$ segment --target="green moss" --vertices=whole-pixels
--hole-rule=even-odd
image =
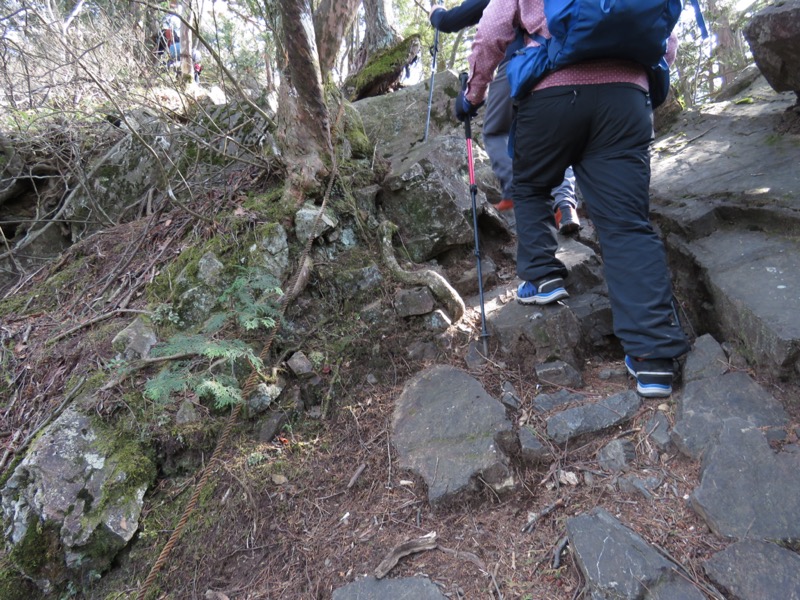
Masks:
[[[93,423],[98,435],[97,447],[113,462],[114,475],[125,473],[125,478],[111,477],[103,489],[98,508],[122,503],[141,488],[149,486],[156,477],[156,469],[153,460],[145,454],[141,445],[133,436],[122,433],[118,430],[110,428],[97,417]]]
[[[412,45],[419,44],[420,35],[412,35],[394,46],[380,51],[370,58],[365,66],[352,78],[345,83],[346,88],[355,90],[355,94],[351,98],[358,98],[359,94],[374,83],[399,70],[407,63]]]
[[[10,565],[4,562],[0,566],[0,597],[4,600],[32,600],[44,597],[37,588],[27,579],[20,574]]]
[[[28,528],[23,538],[11,551],[9,556],[11,560],[22,572],[31,577],[44,578],[54,582],[63,581],[66,570],[61,557],[61,548],[58,528],[52,523],[48,522],[42,523],[31,517],[28,524]]]

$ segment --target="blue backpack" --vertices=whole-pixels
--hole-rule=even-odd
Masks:
[[[619,59],[632,60],[648,67],[651,103],[654,109],[665,100],[669,90],[669,67],[664,58],[667,48],[667,41],[680,16],[683,7],[682,0],[544,0],[544,10],[551,39],[536,35],[529,36],[540,45],[527,47],[519,51],[510,59],[506,69],[512,97],[517,101],[528,95],[538,81],[548,73],[578,62],[600,59]],[[691,0],[704,38],[707,34],[698,1]]]

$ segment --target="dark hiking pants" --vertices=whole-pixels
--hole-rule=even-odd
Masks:
[[[555,274],[566,276],[566,268],[555,256],[557,242],[550,195],[552,188],[560,182],[567,166],[572,165],[590,217],[598,233],[616,334],[628,355],[645,358],[673,358],[688,351],[688,343],[675,317],[672,302],[672,291],[663,245],[649,222],[650,144],[653,138],[652,110],[646,93],[630,83],[551,87],[534,93],[519,102],[515,137],[513,194],[518,236],[517,273],[522,280],[535,281]]]

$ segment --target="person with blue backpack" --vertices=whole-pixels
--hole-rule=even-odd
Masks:
[[[678,42],[672,32],[682,9],[681,0],[492,0],[483,12],[469,59],[471,77],[456,101],[455,112],[460,120],[473,117],[483,103],[495,68],[505,57],[505,49],[516,41],[518,28],[526,30],[526,46],[506,66],[512,92],[518,103],[514,133],[513,197],[517,222],[517,275],[524,281],[518,286],[517,299],[525,304],[548,304],[569,296],[563,284],[568,270],[556,256],[557,243],[549,200],[550,189],[559,182],[566,167],[572,165],[583,196],[584,205],[598,235],[613,318],[614,332],[624,348],[626,369],[635,378],[638,394],[647,397],[670,396],[678,359],[690,348],[677,317],[664,246],[649,220],[650,144],[653,139],[653,94],[662,85],[663,67],[673,62]]]
[[[493,206],[501,211],[513,209],[511,188],[512,184],[512,159],[509,152],[508,139],[513,120],[513,109],[509,86],[506,76],[506,64],[516,51],[521,49],[525,43],[521,30],[516,40],[507,47],[505,57],[497,67],[494,77],[489,87],[483,124],[484,145],[491,162],[492,170],[500,183],[502,199]],[[466,0],[452,9],[446,9],[440,5],[436,5],[431,9],[429,17],[432,26],[439,31],[446,33],[453,33],[477,24],[490,0]],[[563,181],[552,190],[554,210],[557,230],[566,235],[576,233],[580,228],[575,191],[575,178],[570,166],[566,168]]]

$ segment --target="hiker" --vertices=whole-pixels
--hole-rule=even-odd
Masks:
[[[649,221],[650,145],[654,136],[647,68],[630,60],[600,58],[571,64],[547,73],[519,100],[514,145],[513,198],[517,224],[517,275],[523,280],[517,291],[518,301],[525,304],[548,304],[569,296],[562,280],[568,273],[564,264],[555,256],[558,245],[552,225],[550,190],[560,181],[567,165],[572,165],[590,218],[599,237],[615,332],[623,346],[627,371],[636,379],[639,394],[650,398],[671,395],[676,359],[690,349],[676,316],[664,247]],[[492,0],[483,12],[469,59],[471,72],[467,87],[456,99],[456,115],[461,121],[476,114],[484,99],[495,68],[505,58],[505,49],[516,41],[519,27],[526,29],[526,46],[537,46],[531,35],[543,41],[551,37],[545,17],[543,0]],[[667,46],[666,62],[674,61],[677,41],[673,33]]]
[[[200,52],[198,48],[195,48],[192,52],[192,61],[193,65],[194,79],[195,83],[199,84],[200,76],[203,69]]]
[[[180,41],[181,21],[178,15],[179,9],[177,2],[173,0],[169,3],[169,11],[164,18],[161,29],[161,37],[159,46],[165,45],[168,57],[168,67],[171,67],[180,60]]]
[[[502,191],[502,198],[494,207],[503,211],[513,208],[512,193],[512,163],[508,143],[509,133],[513,119],[513,109],[506,72],[507,61],[516,51],[523,47],[524,40],[521,32],[508,47],[504,58],[497,68],[489,89],[483,126],[483,132],[486,150],[491,162],[492,170],[500,183]],[[431,24],[440,31],[447,33],[453,33],[478,23],[485,8],[489,4],[489,0],[465,0],[460,5],[448,10],[436,5],[431,9],[429,17]],[[552,190],[557,229],[563,234],[573,234],[580,230],[580,222],[576,211],[575,178],[571,167],[567,167],[563,181]]]

